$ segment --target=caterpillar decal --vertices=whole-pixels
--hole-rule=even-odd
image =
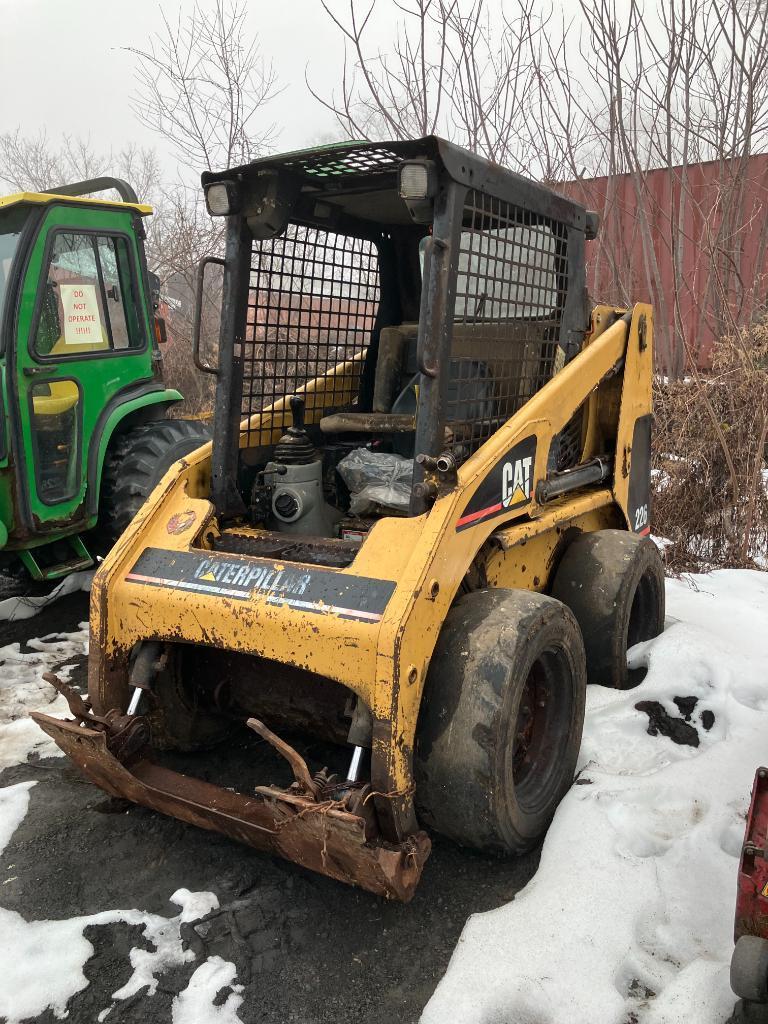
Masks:
[[[149,547],[141,555],[125,578],[127,582],[149,586],[164,587],[241,600],[262,596],[272,605],[286,605],[304,611],[326,614],[367,622],[379,622],[395,587],[395,582],[353,576],[312,567],[297,567],[260,559],[228,555],[224,558],[214,553],[173,552]]]
[[[457,532],[504,514],[529,502],[533,492],[533,475],[536,451],[536,437],[531,435],[518,443],[499,460],[474,493],[456,524]]]

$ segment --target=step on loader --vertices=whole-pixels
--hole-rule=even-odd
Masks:
[[[217,386],[213,444],[175,464],[94,577],[88,701],[52,678],[68,697],[73,720],[33,716],[88,778],[107,791],[388,897],[409,900],[431,849],[428,829],[479,849],[512,856],[539,842],[574,775],[583,722],[586,682],[630,687],[625,650],[664,628],[663,571],[649,529],[653,310],[586,306],[585,245],[597,232],[596,218],[570,200],[436,137],[386,143],[354,143],[266,158],[202,178],[210,214],[227,220],[219,352],[209,366]],[[166,749],[205,750],[247,728],[255,751],[267,744],[294,779],[283,787],[249,777],[221,784],[172,770]],[[334,742],[332,757],[316,761],[317,737]]]

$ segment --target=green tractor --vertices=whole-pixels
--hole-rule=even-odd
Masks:
[[[147,270],[142,219],[152,213],[125,181],[101,177],[39,193],[22,193],[0,198],[0,560],[2,569],[47,582],[88,566],[121,533],[171,464],[210,439],[207,428],[199,421],[167,418],[168,409],[183,396],[163,383],[159,342],[165,340],[165,324],[156,315],[158,296]],[[90,194],[115,189],[121,200],[89,199]]]

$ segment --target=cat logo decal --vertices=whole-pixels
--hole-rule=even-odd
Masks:
[[[475,492],[456,523],[456,530],[460,531],[523,506],[531,500],[534,487],[534,475],[536,448],[536,436],[529,436],[518,443],[501,458],[491,470]]]

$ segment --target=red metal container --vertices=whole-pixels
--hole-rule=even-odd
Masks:
[[[701,367],[707,367],[713,337],[748,323],[768,298],[768,154],[743,159],[721,160],[629,174],[622,174],[558,183],[556,189],[601,214],[601,226],[597,241],[587,246],[589,292],[593,300],[618,304],[637,301],[651,302],[654,306],[656,352],[658,365],[680,372],[686,363],[680,361],[686,345]]]
[[[753,785],[751,802],[739,868],[734,937],[736,941],[743,935],[755,935],[768,939],[768,768],[760,767],[756,773]]]

